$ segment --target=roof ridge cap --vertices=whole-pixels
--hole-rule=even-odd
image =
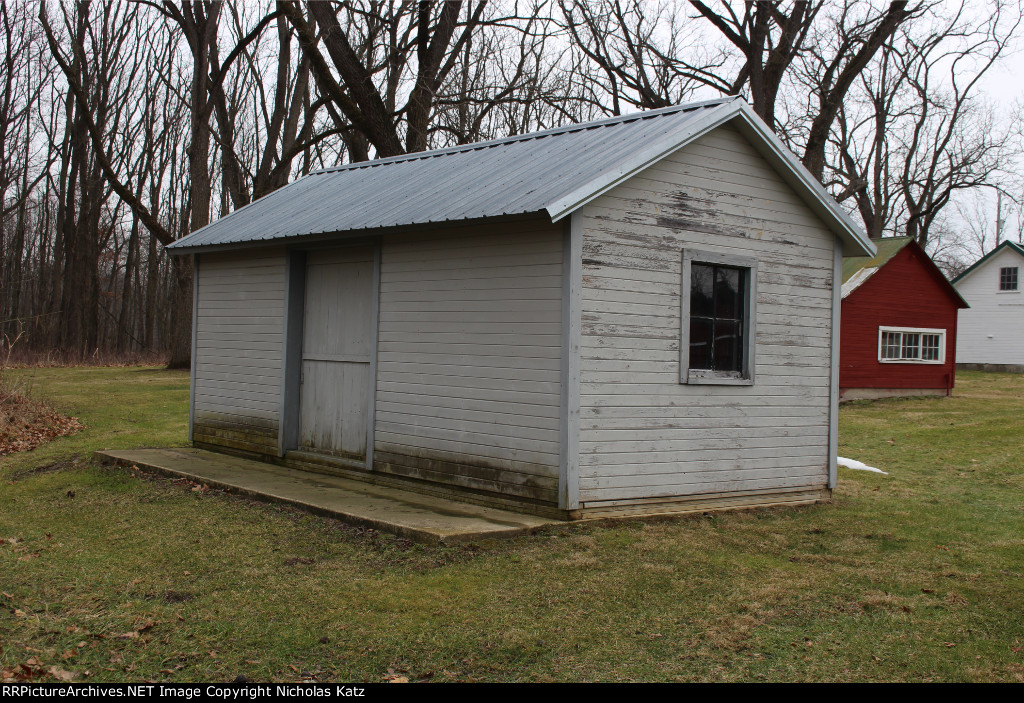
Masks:
[[[721,104],[740,99],[739,96],[727,96],[722,98],[718,98],[614,116],[582,123],[573,123],[543,130],[467,144],[404,154],[325,168],[309,172],[309,176],[320,175],[348,170],[355,170],[438,157],[536,139],[640,120],[681,112],[688,112]]]

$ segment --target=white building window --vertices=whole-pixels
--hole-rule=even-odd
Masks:
[[[1018,291],[1018,267],[1002,267],[1000,270],[1000,274],[999,291]]]
[[[753,383],[755,341],[756,259],[687,249],[683,253],[682,282],[681,361],[680,382],[691,384],[714,384],[749,385]]]
[[[879,361],[883,363],[926,363],[939,364],[944,363],[946,329],[879,327]]]

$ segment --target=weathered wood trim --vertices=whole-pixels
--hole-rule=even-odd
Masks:
[[[381,264],[383,244],[381,240],[377,240],[373,250],[373,263],[372,298],[374,307],[371,313],[371,338],[373,342],[373,351],[370,362],[369,384],[367,416],[367,435],[365,455],[365,466],[368,471],[373,470],[376,417],[377,370],[380,347],[379,335],[381,284]]]
[[[278,441],[278,429],[274,427],[248,427],[218,420],[201,413],[197,419],[193,444],[220,451],[233,449],[250,452],[253,456],[262,459],[274,458]]]
[[[756,311],[758,268],[758,260],[752,257],[724,254],[685,247],[682,253],[680,304],[680,361],[679,376],[681,384],[710,385],[730,385],[745,386],[754,384],[756,367],[756,334],[757,326]],[[701,263],[716,264],[746,269],[747,290],[744,302],[744,311],[746,323],[745,337],[746,347],[742,377],[737,378],[714,375],[695,375],[690,373],[689,364],[689,322],[691,275],[691,264],[695,261]]]
[[[475,490],[483,490],[494,494],[526,499],[552,507],[557,505],[558,477],[540,473],[512,472],[499,464],[493,464],[473,457],[435,452],[425,455],[414,455],[403,451],[401,447],[389,447],[385,445],[378,448],[374,473],[395,475],[440,484]],[[545,468],[525,466],[536,470]]]
[[[499,224],[541,220],[550,221],[546,211],[538,211],[481,218],[467,218],[454,223],[450,221],[408,224],[358,230],[328,232],[270,239],[220,244],[211,244],[188,247],[171,247],[166,250],[171,256],[182,256],[198,253],[202,254],[232,251],[254,250],[287,246],[300,246],[304,248],[369,245],[385,236],[399,234],[425,234],[449,230],[454,225],[460,227],[469,227],[479,225],[489,227]]]
[[[559,507],[566,510],[574,510],[579,508],[579,446],[580,412],[580,365],[582,330],[582,213],[577,211],[566,220],[563,255],[562,276],[562,309],[560,437]]]
[[[361,355],[345,354],[309,353],[303,353],[303,360],[308,361],[318,361],[341,362],[353,363],[372,364],[372,360]]]
[[[290,451],[282,458],[252,450],[248,445],[228,446],[224,444],[204,444],[202,448],[226,454],[251,458],[286,467],[361,481],[372,485],[391,486],[462,501],[469,503],[504,508],[525,513],[553,517],[560,519],[575,519],[576,513],[572,511],[565,511],[556,507],[553,500],[545,501],[506,492],[482,489],[473,486],[432,480],[394,470],[394,465],[384,466],[382,470],[366,471],[360,462],[353,462],[338,457],[301,451]],[[383,452],[379,452],[377,463],[388,464],[391,457]]]
[[[831,339],[830,399],[829,412],[829,454],[827,458],[828,470],[828,488],[833,490],[837,481],[838,425],[840,348],[840,341],[842,294],[843,241],[836,237],[833,258]]]
[[[195,253],[192,257],[193,271],[193,288],[192,333],[190,361],[190,389],[188,439],[190,443],[194,441],[195,407],[196,403],[196,379],[198,364],[198,324],[199,302],[199,255]]]
[[[794,507],[829,501],[831,497],[831,489],[813,487],[707,494],[648,500],[624,501],[612,501],[584,504],[577,517],[584,519],[622,518],[652,516],[671,516],[697,512],[775,507]]]
[[[286,262],[284,331],[281,385],[281,398],[279,426],[278,456],[283,457],[286,452],[296,448],[298,444],[299,402],[301,374],[303,325],[304,313],[306,255],[305,251],[292,249],[287,252]]]

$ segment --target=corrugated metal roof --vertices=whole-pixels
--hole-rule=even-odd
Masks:
[[[353,164],[311,173],[170,245],[177,253],[204,247],[249,244],[307,236],[546,212],[554,222],[634,173],[683,146],[697,136],[739,114],[757,121],[748,105],[736,98],[726,98],[628,115],[492,141]],[[815,181],[814,197],[828,199],[825,216],[846,217]],[[859,244],[861,238],[846,218],[839,229],[852,231]],[[789,168],[795,164],[785,156]]]

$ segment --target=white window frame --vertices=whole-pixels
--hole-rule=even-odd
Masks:
[[[945,363],[946,341],[947,330],[942,328],[919,328],[884,326],[880,326],[878,333],[878,343],[877,354],[879,363],[888,364],[914,364],[941,365]],[[885,332],[906,334],[935,335],[940,336],[939,347],[939,358],[935,360],[904,358],[895,359],[883,358],[883,341]],[[918,348],[920,353],[922,346],[920,342]],[[902,336],[900,347],[902,348]]]
[[[682,253],[681,327],[680,342],[680,383],[698,385],[754,385],[756,339],[757,259],[685,248]],[[745,276],[746,291],[744,313],[744,356],[741,373],[689,368],[689,349],[691,294],[691,267],[693,263],[724,266],[743,269]]]
[[[997,270],[997,294],[1018,294],[1021,292],[1020,277],[1020,268],[1017,266],[1000,266]],[[1002,287],[1002,271],[1005,269],[1016,269],[1017,271],[1016,281],[1017,287],[1004,289]]]

